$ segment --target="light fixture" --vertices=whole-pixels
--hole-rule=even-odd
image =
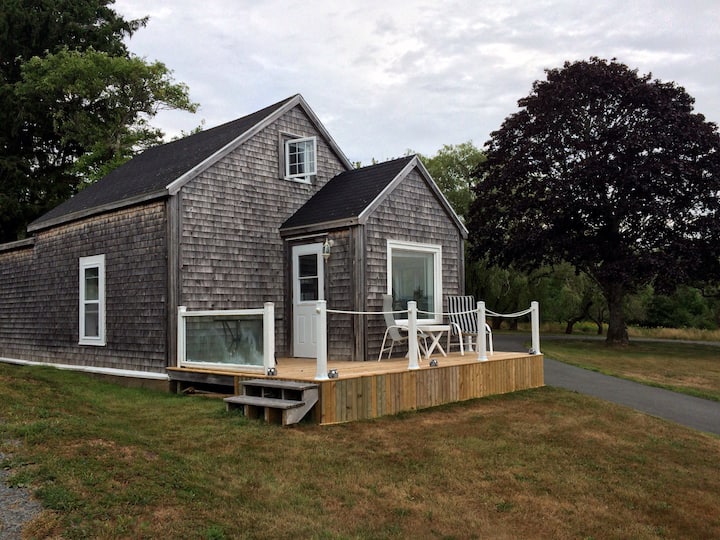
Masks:
[[[429,365],[432,367],[437,367],[439,364],[437,359],[432,359]]]
[[[276,376],[277,374],[276,368],[272,367],[271,367],[267,369],[267,376]]]
[[[337,369],[330,369],[328,373],[328,377],[332,379],[334,378],[338,378],[338,373]]]
[[[326,237],[322,250],[322,255],[325,261],[329,259],[331,252],[331,248],[334,242],[333,242],[327,238]]]

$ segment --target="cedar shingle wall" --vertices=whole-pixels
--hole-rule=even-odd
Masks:
[[[37,233],[35,248],[0,254],[0,356],[38,361],[146,371],[164,372],[166,365],[166,318],[167,270],[165,236],[165,211],[163,201],[144,206],[121,210]],[[79,257],[105,254],[106,276],[106,346],[78,346]]]
[[[286,289],[286,260],[283,243],[278,233],[280,225],[330,179],[345,168],[322,139],[318,138],[317,156],[318,174],[311,186],[279,178],[279,137],[281,132],[302,136],[319,135],[301,109],[295,108],[182,188],[181,196],[181,236],[180,259],[181,268],[179,304],[192,309],[242,309],[262,307],[265,301],[275,302],[276,318],[276,349],[279,356],[287,355],[288,328],[284,316],[286,299],[290,297]]]
[[[460,283],[462,260],[460,251],[461,241],[461,234],[418,172],[414,170],[408,176],[387,198],[385,202],[373,213],[366,226],[367,240],[367,266],[366,275],[368,306],[368,311],[382,311],[382,295],[387,293],[387,240],[407,241],[430,244],[442,245],[443,290],[443,312],[445,308],[444,296],[460,294],[463,289]],[[384,319],[377,317],[368,317],[368,353],[371,358],[379,352],[385,327]]]
[[[358,307],[354,305],[353,288],[354,271],[351,238],[348,229],[331,233],[329,237],[334,243],[331,251],[331,255],[326,264],[326,297],[328,309],[357,311]],[[332,359],[345,360],[352,360],[354,349],[354,338],[353,319],[352,315],[329,313],[327,317],[328,337],[328,354]]]

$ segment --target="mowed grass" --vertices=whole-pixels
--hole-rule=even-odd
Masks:
[[[720,538],[720,439],[579,394],[548,388],[474,401],[370,421],[323,427],[305,424],[288,429],[226,413],[220,400],[123,388],[75,373],[0,364],[0,452],[13,455],[6,462],[13,484],[31,487],[47,509],[24,530],[31,538],[483,538]]]
[[[604,373],[720,402],[720,345],[670,342],[644,342],[631,339],[627,347],[608,347],[600,340],[555,339],[551,337],[542,337],[541,350],[546,357]]]

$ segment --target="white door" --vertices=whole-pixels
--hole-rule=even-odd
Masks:
[[[322,243],[317,243],[292,247],[293,295],[293,356],[298,357],[317,358],[317,351],[316,302],[324,299],[324,272],[322,254]]]

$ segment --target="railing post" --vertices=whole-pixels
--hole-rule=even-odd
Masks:
[[[316,373],[315,380],[328,380],[327,359],[327,306],[325,300],[319,300],[316,307],[317,317],[317,337],[316,342],[317,350]]]
[[[408,307],[408,352],[409,360],[408,369],[413,370],[419,369],[418,354],[417,322],[417,305],[416,301],[409,301],[407,305]]]
[[[531,345],[533,353],[537,355],[541,354],[540,347],[539,317],[539,304],[536,300],[531,303],[531,322],[532,340]]]
[[[176,366],[181,368],[181,363],[186,360],[186,351],[185,347],[186,333],[185,314],[187,310],[186,306],[179,306],[178,309],[177,334],[177,351]]]
[[[478,361],[487,361],[487,347],[486,324],[486,310],[484,301],[477,301],[477,326],[478,330],[477,337],[476,349],[478,352]]]
[[[263,359],[265,374],[267,374],[269,369],[276,367],[275,358],[275,338],[274,315],[274,302],[265,302],[263,309]]]

